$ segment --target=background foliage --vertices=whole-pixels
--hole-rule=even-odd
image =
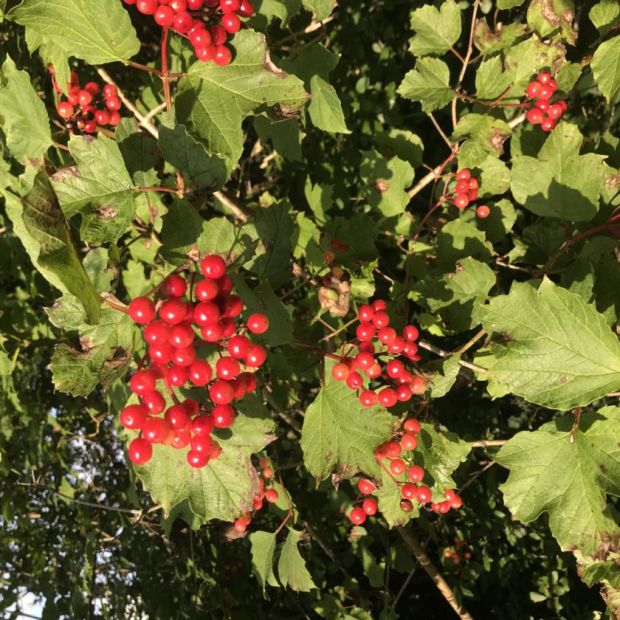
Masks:
[[[256,0],[257,13],[233,42],[235,58],[227,68],[197,63],[181,37],[170,38],[174,109],[167,112],[159,76],[128,65],[128,60],[159,68],[160,30],[119,0],[0,1],[0,142],[3,158],[0,162],[0,483],[2,488],[1,607],[10,618],[14,603],[27,591],[43,598],[43,617],[208,617],[444,618],[453,612],[420,563],[410,539],[418,540],[458,603],[476,618],[614,618],[620,613],[619,527],[620,463],[618,391],[620,383],[618,231],[620,51],[620,11],[616,1],[510,0],[424,3],[399,1]],[[112,308],[148,291],[177,266],[208,251],[232,256],[237,289],[249,308],[265,310],[272,322],[260,397],[244,401],[230,446],[245,463],[258,452],[272,462],[283,500],[257,515],[247,535],[239,536],[229,525],[247,500],[248,468],[222,460],[218,480],[226,493],[170,464],[163,446],[151,464],[137,472],[128,465],[117,414],[127,399],[126,374],[141,353],[139,334],[126,315]],[[389,486],[380,500],[386,517],[353,529],[346,519],[359,471],[381,479],[371,450],[389,436],[393,415],[381,409],[363,415],[350,392],[326,378],[323,357],[340,342],[330,335],[348,321],[330,313],[320,287],[335,274],[349,282],[352,307],[374,296],[386,298],[397,323],[417,322],[428,346],[419,367],[433,383],[411,410],[425,422],[428,464],[455,481],[466,503],[448,517],[423,512],[410,521],[389,511]],[[58,124],[47,64],[63,77],[75,69],[83,80],[114,80],[135,106],[111,135],[69,137]],[[552,70],[569,110],[552,133],[524,122],[521,104],[528,83],[540,69]],[[489,218],[439,202],[458,166],[474,169]],[[294,515],[281,529],[289,501]]]

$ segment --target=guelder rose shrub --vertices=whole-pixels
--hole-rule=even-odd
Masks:
[[[24,0],[0,2],[3,36],[0,82],[2,300],[0,304],[1,469],[6,492],[2,515],[14,541],[3,556],[5,611],[25,591],[43,597],[48,617],[84,617],[93,600],[109,617],[191,617],[208,607],[217,616],[287,617],[294,602],[299,617],[579,617],[620,614],[618,497],[620,493],[619,194],[620,10],[614,1],[528,0],[414,3],[248,0]],[[164,600],[152,574],[161,574],[179,598]],[[90,559],[80,575],[69,560],[76,552]]]

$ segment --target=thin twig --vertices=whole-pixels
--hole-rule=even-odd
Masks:
[[[473,336],[467,343],[460,348],[454,352],[454,355],[461,355],[471,348],[473,345],[486,335],[486,331],[482,328],[478,333]]]
[[[455,148],[449,156],[440,164],[434,168],[415,184],[408,192],[409,199],[411,199],[430,184],[434,181],[439,179],[447,165],[453,160],[454,160],[457,154],[457,149]]]
[[[443,358],[447,358],[452,357],[453,353],[444,350],[423,340],[419,340],[418,344],[420,348],[427,350]],[[484,373],[488,372],[488,369],[482,367],[467,361],[463,360],[459,360],[459,365],[463,367],[468,368],[476,372]]]
[[[470,442],[470,446],[473,448],[483,448],[497,446],[501,446],[505,444],[508,440],[479,440],[477,441]]]
[[[429,117],[435,128],[450,150],[454,149],[454,145],[449,139],[435,118],[433,114],[429,112]]]
[[[397,529],[406,545],[414,555],[422,567],[427,573],[437,588],[461,620],[473,620],[472,616],[457,602],[454,592],[430,559],[414,534],[400,525]]]
[[[218,189],[217,191],[214,191],[212,195],[220,201],[220,202],[235,218],[243,223],[247,222],[249,218],[240,205],[227,195]]]

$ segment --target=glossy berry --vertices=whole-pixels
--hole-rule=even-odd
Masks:
[[[133,393],[138,394],[143,394],[155,390],[156,381],[154,375],[147,370],[139,370],[134,373],[130,380],[130,388]]]
[[[171,386],[176,387],[181,387],[185,385],[189,379],[188,369],[184,367],[178,366],[172,366],[169,370],[166,376],[166,379]]]
[[[400,445],[397,441],[389,441],[385,446],[386,456],[393,458],[398,457],[402,453],[402,449]]]
[[[164,280],[161,289],[162,294],[166,297],[173,298],[179,298],[185,295],[187,288],[187,284],[184,278],[177,274],[173,274]]]
[[[403,449],[408,451],[415,450],[418,444],[418,440],[414,434],[410,433],[405,433],[401,438],[401,445]]]
[[[232,54],[229,48],[224,45],[220,45],[215,48],[214,61],[219,66],[225,66],[231,63],[232,58]]]
[[[369,390],[363,390],[359,396],[359,400],[362,405],[367,408],[372,407],[377,404],[378,398],[376,392]]]
[[[159,310],[159,316],[162,321],[169,325],[177,325],[183,321],[184,321],[187,315],[187,306],[185,302],[177,299],[169,299],[163,303]]]
[[[526,92],[528,98],[534,99],[540,97],[541,85],[539,82],[532,82],[527,85]]]
[[[97,125],[103,126],[108,124],[110,119],[110,113],[106,110],[96,110],[94,114],[94,119]]]
[[[198,436],[192,437],[190,444],[192,450],[202,453],[209,454],[212,444],[212,440],[210,436],[206,435],[202,435]]]
[[[189,379],[193,385],[200,386],[205,386],[211,381],[212,375],[211,365],[206,360],[195,360],[189,365],[188,372]]]
[[[413,508],[413,504],[410,500],[402,499],[400,502],[400,508],[402,511],[407,513],[412,512]]]
[[[346,380],[346,385],[351,389],[356,390],[361,388],[363,384],[363,379],[361,375],[357,371],[353,371],[348,373]]]
[[[362,525],[366,520],[367,516],[363,509],[358,507],[354,507],[351,511],[348,516],[349,520],[355,525]]]
[[[377,334],[377,338],[382,344],[387,345],[391,344],[396,337],[397,336],[396,332],[393,328],[389,327],[384,327],[379,330]]]
[[[423,394],[426,390],[426,382],[423,377],[418,376],[414,376],[411,381],[409,385],[411,389],[413,394],[418,395]]]
[[[106,100],[106,106],[109,110],[114,112],[119,110],[122,106],[120,99],[116,97],[110,97],[110,98]]]
[[[340,363],[335,365],[332,369],[331,373],[333,378],[338,381],[346,381],[350,373],[350,370],[348,365],[344,363]]]
[[[372,323],[368,322],[360,322],[356,329],[356,337],[361,341],[368,341],[372,340],[375,334],[376,328]]]
[[[265,500],[269,502],[270,503],[275,503],[278,499],[279,496],[277,491],[275,489],[271,488],[265,491]]]
[[[558,103],[550,105],[547,111],[549,118],[557,120],[561,117],[564,111],[562,106]]]
[[[545,118],[541,123],[541,127],[543,131],[547,132],[551,132],[555,127],[557,123],[556,119],[550,118]]]
[[[174,10],[168,6],[164,5],[160,5],[154,14],[154,19],[157,24],[164,28],[167,28],[173,25],[175,14]]]
[[[537,124],[541,124],[544,118],[544,112],[537,108],[532,108],[527,112],[526,117],[528,122],[535,125]]]
[[[147,411],[143,406],[135,404],[126,406],[120,413],[119,420],[122,426],[127,429],[134,430],[142,428],[147,418]]]
[[[58,104],[57,111],[58,115],[62,118],[66,120],[72,117],[74,113],[74,106],[67,101]]]
[[[469,180],[471,177],[471,173],[469,169],[465,168],[458,170],[456,174],[456,179],[460,181],[465,180]]]
[[[217,255],[209,255],[202,259],[200,267],[201,271],[205,278],[214,279],[218,279],[225,275],[226,271],[226,264],[223,258]]]
[[[136,5],[137,10],[141,13],[147,15],[154,15],[158,7],[158,3],[157,0],[137,0]]]
[[[232,13],[236,13],[240,8],[240,0],[220,0],[219,5],[220,3],[220,8],[224,14]]]
[[[217,47],[224,46],[227,40],[227,34],[225,30],[219,25],[213,25],[209,30],[212,42],[213,45]]]
[[[246,365],[252,368],[257,368],[261,366],[266,360],[267,352],[262,346],[258,345],[251,345],[245,357],[245,361]]]
[[[163,443],[168,436],[170,429],[169,424],[163,419],[159,417],[148,417],[143,426],[143,435],[145,439],[151,443]]]
[[[174,347],[181,348],[189,347],[193,343],[195,336],[194,332],[190,325],[185,323],[172,326],[168,331],[167,342]]]
[[[172,428],[176,430],[186,427],[190,422],[190,418],[185,407],[181,405],[173,405],[167,409],[164,415],[165,420],[170,426]]]
[[[222,16],[221,23],[222,28],[229,34],[235,34],[240,30],[241,26],[241,22],[238,15],[235,13],[229,13]]]
[[[419,336],[419,332],[418,328],[413,325],[408,325],[403,329],[402,336],[406,342],[414,342],[418,340]]]
[[[429,488],[425,486],[419,486],[417,489],[416,498],[419,502],[424,503],[428,503],[431,499],[431,492]]]
[[[208,435],[213,431],[214,427],[214,421],[211,415],[199,415],[192,420],[192,425],[191,429],[194,436],[204,436]]]
[[[401,459],[395,459],[390,462],[390,469],[393,474],[398,476],[404,473],[406,469],[406,463]]]
[[[254,11],[254,7],[250,0],[241,0],[239,8],[237,12],[241,16],[245,17],[249,17],[253,15]]]
[[[375,364],[375,359],[373,355],[367,352],[361,352],[356,356],[355,361],[356,365],[361,369],[366,370]]]
[[[170,444],[173,448],[178,449],[182,449],[186,447],[190,443],[191,439],[191,431],[188,427],[175,431]]]
[[[129,314],[133,321],[139,324],[149,324],[155,317],[155,306],[147,297],[137,297],[130,303],[128,308]]]
[[[234,399],[234,391],[230,383],[222,380],[217,380],[209,387],[209,395],[213,403],[217,405],[227,405]]]
[[[540,84],[545,85],[547,85],[552,78],[551,77],[550,73],[542,71],[537,75],[537,80]]]
[[[128,447],[128,455],[133,464],[142,465],[146,463],[151,459],[153,451],[151,444],[146,440],[142,438],[135,438],[130,443]]]
[[[419,433],[421,429],[421,423],[417,419],[413,418],[408,418],[403,425],[404,430],[411,433]]]
[[[223,357],[218,360],[216,364],[216,376],[220,379],[231,380],[235,378],[240,374],[241,370],[239,362],[235,359],[231,357]]]
[[[481,205],[476,208],[476,216],[481,219],[483,219],[487,218],[490,214],[490,210],[488,206],[486,205]]]
[[[470,200],[469,196],[465,193],[457,193],[455,196],[453,201],[455,206],[460,209],[466,208],[470,204]]]
[[[216,281],[211,279],[204,279],[197,283],[194,289],[194,293],[197,299],[204,302],[213,300],[218,296],[219,292],[219,287]]]
[[[234,336],[228,341],[227,349],[230,355],[236,359],[244,359],[248,353],[251,344],[248,338],[244,336],[240,335],[238,336]]]
[[[194,322],[201,326],[204,326],[208,324],[214,324],[218,322],[220,318],[220,308],[213,302],[200,302],[194,307],[193,316]]]
[[[370,495],[376,490],[376,486],[368,479],[360,478],[358,481],[357,485],[359,492],[365,495]]]
[[[362,509],[366,515],[371,516],[376,515],[378,508],[378,504],[376,500],[372,498],[368,498],[363,501],[362,505]]]
[[[374,311],[371,305],[361,305],[358,311],[358,317],[359,321],[363,322],[367,322],[371,321],[374,315]]]
[[[417,498],[417,488],[414,484],[406,483],[401,487],[400,491],[402,498],[410,500]]]
[[[407,468],[407,475],[408,479],[412,482],[422,482],[425,473],[423,468],[417,465],[413,465]]]
[[[254,334],[263,334],[268,330],[269,326],[269,321],[268,317],[264,314],[260,313],[252,313],[248,318],[247,323],[247,327],[250,332]]]
[[[208,463],[209,459],[209,455],[205,452],[201,452],[191,449],[187,453],[187,461],[191,467],[198,469],[204,467]]]
[[[396,387],[396,393],[398,401],[403,402],[407,402],[412,398],[412,394],[411,390],[409,386],[405,384]]]
[[[393,407],[397,402],[397,396],[395,391],[391,388],[385,388],[378,392],[378,399],[380,404],[387,408]]]
[[[212,411],[213,423],[216,428],[228,428],[234,423],[235,419],[235,413],[233,408],[229,405],[219,405],[214,407]]]
[[[142,404],[147,410],[151,415],[157,415],[163,412],[165,408],[165,400],[159,392],[154,390],[141,396],[141,400]]]

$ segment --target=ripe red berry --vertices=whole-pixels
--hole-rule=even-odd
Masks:
[[[247,327],[250,332],[254,334],[263,334],[268,330],[269,326],[269,321],[268,317],[264,314],[260,313],[252,313],[248,318],[247,323]]]
[[[379,311],[374,314],[372,321],[376,328],[380,329],[389,325],[390,319],[389,315],[384,311]]]
[[[363,379],[361,375],[356,371],[351,371],[348,375],[346,379],[346,385],[351,389],[356,390],[362,387],[363,383]]]
[[[545,112],[549,109],[550,105],[551,105],[547,99],[540,99],[536,102],[534,107],[537,108],[542,111]]]
[[[179,348],[174,348],[172,352],[171,360],[175,365],[185,367],[189,366],[195,361],[196,357],[196,351],[192,345],[187,347]]]
[[[118,93],[116,86],[110,84],[106,84],[103,88],[103,95],[105,99],[111,98],[112,97],[116,97]]]
[[[361,477],[358,481],[357,485],[359,492],[365,495],[369,495],[375,491],[376,487],[370,480]]]
[[[183,449],[190,443],[191,439],[191,431],[189,427],[175,431],[170,444],[173,448],[178,449]]]
[[[72,117],[74,113],[74,106],[70,104],[67,100],[58,104],[57,111],[58,115],[62,118],[66,120]]]
[[[147,370],[137,370],[130,379],[130,388],[133,393],[139,394],[143,394],[154,390],[156,383],[155,377]]]
[[[335,365],[332,369],[331,373],[333,378],[338,381],[346,381],[350,373],[350,370],[348,365],[344,363],[340,363]]]
[[[411,381],[409,385],[411,389],[413,394],[418,395],[423,394],[426,390],[426,381],[420,376],[414,376]]]
[[[476,216],[481,219],[483,219],[487,218],[490,214],[490,210],[488,206],[486,205],[481,205],[476,208]]]
[[[548,100],[553,96],[554,92],[553,88],[547,85],[543,85],[541,88],[540,94],[540,98]]]
[[[135,438],[130,443],[128,447],[128,455],[133,464],[140,465],[144,465],[151,459],[153,451],[151,444],[146,440],[142,438]]]
[[[461,497],[452,490],[448,488],[445,493],[447,499],[451,508],[455,509],[459,509],[462,505],[463,502]]]
[[[137,10],[141,13],[147,15],[153,15],[156,11],[158,7],[158,3],[157,0],[137,0],[136,5]]]
[[[419,336],[419,332],[418,328],[413,325],[408,325],[403,329],[402,336],[406,342],[414,342],[418,340]]]
[[[139,324],[149,324],[155,317],[155,306],[147,297],[137,297],[129,305],[128,310],[129,314],[133,321]]]
[[[121,116],[118,111],[113,111],[110,115],[109,122],[108,124],[112,126],[117,126],[121,121]]]
[[[378,508],[378,504],[376,500],[372,498],[368,498],[363,501],[362,505],[362,509],[366,515],[371,516],[376,515]]]
[[[462,209],[466,208],[469,205],[470,201],[468,194],[464,193],[457,193],[452,201],[457,208]]]
[[[208,342],[217,342],[223,339],[224,335],[224,326],[222,322],[216,321],[218,322],[208,323],[202,326],[200,330],[201,337]]]
[[[390,469],[393,474],[398,476],[404,473],[406,469],[406,463],[401,459],[397,458],[390,462]]]
[[[374,311],[371,305],[361,305],[358,311],[358,318],[360,322],[367,322],[371,321],[374,315]]]
[[[396,393],[398,401],[402,402],[406,402],[410,400],[412,396],[412,392],[409,386],[405,384],[401,384],[396,389]]]
[[[241,359],[245,358],[248,352],[249,348],[251,344],[248,338],[239,334],[238,336],[234,336],[228,341],[227,350],[231,356],[237,359]]]
[[[193,329],[186,323],[180,323],[182,324],[175,325],[170,328],[168,332],[167,342],[174,347],[179,348],[184,348],[189,347],[193,343],[195,336]]]
[[[430,501],[432,495],[430,489],[423,485],[417,488],[416,497],[418,501],[422,503],[426,503]]]
[[[377,336],[378,340],[385,345],[389,345],[397,336],[396,332],[393,328],[389,327],[383,327],[378,331]]]
[[[405,371],[404,363],[399,360],[394,359],[389,361],[386,366],[386,372],[389,377],[396,379],[400,377]]]
[[[362,525],[366,520],[367,516],[363,509],[358,507],[354,507],[351,511],[348,516],[349,520],[355,525]]]
[[[229,405],[219,405],[213,408],[212,413],[213,420],[215,428],[227,428],[231,426],[235,420],[235,412],[233,408]]]
[[[215,48],[214,59],[215,63],[219,66],[225,66],[231,63],[232,58],[232,54],[229,48],[224,45],[220,45]]]
[[[191,449],[187,452],[187,461],[191,467],[199,469],[207,465],[209,460],[209,456],[207,452],[199,452],[195,450]]]
[[[459,181],[465,180],[469,180],[471,177],[471,173],[469,169],[465,168],[458,170],[456,174],[456,179]]]
[[[528,83],[526,90],[526,94],[528,98],[534,99],[540,96],[541,85],[538,81]]]
[[[151,415],[157,415],[163,412],[166,404],[162,394],[155,390],[145,394],[141,396],[141,400],[142,404],[147,410]]]
[[[563,110],[562,106],[557,103],[556,104],[552,104],[549,108],[547,112],[548,116],[552,119],[558,119],[562,116],[563,112]]]
[[[184,278],[176,273],[166,278],[163,283],[161,289],[163,296],[168,297],[179,298],[186,294],[187,284]]]
[[[93,102],[93,97],[92,93],[87,90],[83,89],[78,92],[78,102],[80,106],[84,107],[89,105]]]
[[[110,113],[106,110],[96,110],[94,114],[94,119],[97,125],[101,126],[108,125],[110,118]]]
[[[174,366],[170,368],[166,376],[166,379],[171,386],[177,387],[181,387],[185,385],[188,381],[189,377],[188,369],[184,367],[178,366]]]
[[[202,62],[208,62],[212,60],[214,56],[215,52],[215,48],[211,45],[207,45],[203,46],[197,46],[193,49],[198,59]]]
[[[369,322],[360,322],[356,329],[356,337],[361,341],[371,341],[375,334],[375,328],[373,324]]]
[[[378,399],[376,392],[369,390],[363,390],[359,396],[359,400],[362,405],[367,408],[373,407],[377,403]]]
[[[167,28],[173,25],[175,14],[172,8],[168,6],[160,4],[157,9],[154,15],[154,19],[157,24],[164,28]]]
[[[417,465],[413,465],[407,468],[407,475],[408,479],[412,482],[422,482],[425,473],[423,468]]]
[[[418,444],[418,440],[416,436],[412,433],[405,433],[401,438],[401,445],[403,449],[408,451],[415,450]]]
[[[198,386],[205,386],[211,381],[212,375],[211,365],[206,360],[195,360],[189,365],[188,374],[191,383]]]
[[[106,106],[110,111],[115,112],[121,109],[122,104],[119,98],[117,97],[110,97],[110,98],[106,100]]]
[[[371,367],[375,363],[375,359],[373,355],[367,352],[361,352],[356,356],[355,360],[356,366],[364,370],[366,370]]]
[[[550,118],[546,118],[542,121],[541,126],[542,130],[546,132],[551,132],[555,127],[557,123],[558,122],[554,119]]]
[[[221,380],[216,380],[209,388],[209,395],[213,403],[217,405],[227,405],[234,399],[234,390],[232,386],[229,382]]]
[[[119,420],[122,426],[127,429],[136,430],[142,428],[147,418],[147,411],[142,405],[132,404],[122,409],[119,416]]]
[[[544,85],[548,84],[551,79],[552,79],[550,73],[548,72],[541,71],[537,76],[537,80],[540,84]]]
[[[216,374],[219,379],[231,380],[237,377],[241,371],[240,363],[235,359],[231,357],[222,357],[216,363]]]
[[[204,0],[187,0],[187,6],[188,10],[196,11],[200,10],[203,6],[204,2]]]
[[[388,346],[388,352],[394,355],[398,355],[404,351],[406,344],[405,340],[399,336],[396,336],[390,343]]]
[[[393,407],[397,402],[397,396],[395,390],[391,388],[383,388],[378,394],[378,399],[380,404],[387,408]]]
[[[190,13],[182,11],[179,11],[174,17],[173,23],[172,27],[179,33],[186,33],[193,25],[194,21]]]
[[[231,13],[239,11],[240,7],[240,0],[220,0],[219,5],[220,3],[220,8],[224,14]]]
[[[213,302],[200,302],[194,307],[193,316],[194,322],[201,326],[204,326],[208,324],[216,324],[220,318],[220,308]]]
[[[167,409],[163,417],[172,429],[177,430],[187,427],[190,422],[190,418],[185,407],[181,405],[173,405]]]
[[[266,350],[260,345],[255,345],[250,346],[246,355],[244,359],[247,366],[253,368],[257,368],[261,366],[265,362],[267,354]]]
[[[204,436],[208,435],[213,431],[214,427],[214,421],[212,415],[199,415],[192,420],[192,427],[191,425],[192,434],[196,436]]]
[[[456,193],[467,193],[470,189],[468,181],[462,180],[464,181],[459,181],[456,183],[455,190]]]
[[[83,130],[86,133],[91,134],[96,133],[97,129],[97,127],[96,123],[92,120],[89,120],[84,123]]]
[[[223,14],[220,23],[222,27],[227,33],[234,34],[240,30],[241,26],[241,22],[238,15],[234,13]]]
[[[278,499],[279,495],[276,489],[270,488],[265,491],[265,500],[270,503],[275,503]]]
[[[421,429],[421,425],[419,421],[414,418],[408,418],[403,425],[404,430],[408,432],[415,433],[419,433]]]
[[[210,301],[214,299],[218,296],[219,292],[219,288],[217,282],[211,279],[204,279],[197,283],[194,289],[194,293],[196,297],[199,301],[205,302]]]
[[[254,7],[250,0],[241,0],[238,12],[238,14],[244,17],[249,17],[253,15],[254,11]]]
[[[163,443],[168,437],[170,430],[169,424],[163,419],[159,417],[148,417],[143,426],[143,435],[145,439],[151,443]]]
[[[164,365],[168,364],[172,360],[172,356],[174,349],[169,343],[165,342],[157,342],[149,346],[149,356],[152,361],[157,364]]]
[[[402,498],[410,500],[417,498],[417,487],[409,483],[405,483],[400,490]]]
[[[402,449],[400,445],[397,441],[391,441],[385,444],[385,448],[386,456],[392,458],[398,457],[402,453]]]
[[[223,258],[217,255],[208,255],[202,259],[200,267],[201,267],[201,271],[205,278],[214,279],[218,279],[225,275],[226,271],[226,264]]]
[[[217,47],[222,46],[226,43],[227,39],[227,34],[225,30],[219,25],[213,25],[209,30],[211,38],[212,44]]]

